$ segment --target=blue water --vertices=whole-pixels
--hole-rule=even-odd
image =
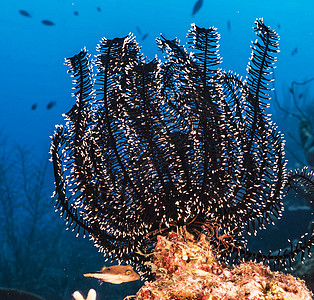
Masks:
[[[266,24],[277,30],[281,38],[280,43],[281,52],[278,59],[276,75],[278,89],[287,86],[295,80],[301,81],[313,76],[314,22],[314,2],[310,0],[300,2],[291,0],[285,1],[264,0],[262,3],[257,1],[233,1],[229,0],[213,1],[204,0],[203,7],[192,17],[193,1],[161,0],[157,1],[117,1],[83,0],[77,1],[55,0],[37,1],[13,0],[7,1],[1,0],[0,5],[1,47],[0,53],[2,73],[0,95],[1,102],[0,127],[4,133],[20,143],[29,144],[35,149],[42,151],[46,149],[55,124],[62,122],[61,114],[69,109],[73,102],[71,98],[71,79],[66,75],[67,67],[63,65],[64,59],[77,53],[85,46],[93,55],[97,44],[102,37],[112,38],[126,35],[131,32],[138,36],[137,25],[143,33],[149,33],[143,42],[139,37],[138,42],[142,45],[144,54],[149,58],[153,58],[157,51],[155,39],[161,33],[170,38],[179,37],[183,43],[191,23],[195,22],[199,26],[207,27],[216,26],[221,35],[221,54],[223,58],[223,67],[244,75],[250,53],[250,43],[255,37],[252,30],[256,18],[263,17]],[[53,21],[55,26],[46,26],[40,22],[45,19]],[[22,8],[31,14],[30,18],[24,17],[19,12]],[[51,101],[56,101],[56,106],[47,111],[46,106]],[[30,108],[35,102],[38,106],[34,111]],[[296,55],[290,55],[297,46],[298,51]],[[227,27],[228,20],[231,24],[229,32]],[[74,11],[78,11],[78,16],[74,15]],[[102,8],[100,13],[96,7]]]
[[[30,150],[32,156],[45,156],[49,149],[50,139],[55,125],[63,123],[62,113],[67,112],[74,103],[71,93],[71,79],[67,74],[67,68],[64,64],[64,58],[74,56],[85,46],[92,55],[96,54],[96,46],[102,37],[110,38],[126,36],[130,31],[135,34],[144,54],[150,59],[157,54],[161,57],[154,40],[162,33],[167,38],[178,37],[184,44],[191,22],[201,27],[216,26],[221,36],[220,45],[220,53],[223,58],[223,68],[232,70],[244,76],[251,52],[250,45],[255,36],[252,30],[256,18],[263,17],[265,24],[275,29],[280,35],[280,51],[275,74],[278,100],[291,111],[295,110],[289,98],[288,88],[293,81],[301,82],[314,76],[314,0],[299,1],[291,0],[236,1],[232,0],[204,1],[199,11],[192,17],[192,11],[196,0],[160,0],[156,1],[140,0],[82,0],[78,1],[56,0],[37,1],[33,0],[0,0],[0,28],[1,38],[0,59],[1,63],[0,104],[0,136],[11,145],[17,144]],[[297,120],[286,116],[272,104],[271,111],[284,132],[289,146],[305,161],[301,149],[293,144],[293,140],[287,135],[290,131],[298,138],[296,128]],[[302,99],[302,105],[314,113],[313,104],[313,84],[306,87],[307,99]],[[49,20],[55,24],[50,26],[43,24],[42,20]],[[31,17],[23,16],[19,10],[26,10]],[[48,181],[53,181],[51,171],[47,171]],[[69,292],[63,298],[70,299]],[[298,162],[292,161],[291,166],[295,166]],[[148,38],[141,39],[145,33]],[[49,102],[53,107],[47,109]],[[107,296],[103,299],[115,299]],[[287,157],[293,159],[288,152]]]

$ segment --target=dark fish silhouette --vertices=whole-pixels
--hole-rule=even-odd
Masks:
[[[37,103],[35,103],[31,106],[31,110],[35,110],[37,107]]]
[[[74,15],[77,16],[80,14],[76,11],[74,11]]]
[[[279,22],[277,26],[279,30],[281,27],[280,23]]]
[[[203,0],[197,0],[195,4],[194,5],[192,15],[195,15],[201,8],[203,4]]]
[[[227,28],[230,33],[231,27],[231,23],[229,19],[227,22]]]
[[[99,7],[97,7],[97,11],[100,12],[101,12],[101,8]]]
[[[42,20],[42,24],[49,26],[52,26],[56,24],[49,20]]]
[[[136,29],[141,36],[142,34],[141,30],[139,26],[136,26]]]
[[[51,101],[47,104],[46,108],[49,110],[55,106],[56,105],[56,101]]]
[[[142,41],[143,41],[147,38],[148,34],[149,33],[142,34],[142,32],[139,26],[136,26],[136,29],[141,37]]]
[[[297,54],[298,51],[297,46],[291,53],[292,57],[293,56],[296,54]]]
[[[146,34],[142,35],[142,41],[143,41],[147,38],[148,34],[147,32]]]
[[[27,17],[31,17],[30,13],[25,10],[19,10],[19,13],[23,16]]]

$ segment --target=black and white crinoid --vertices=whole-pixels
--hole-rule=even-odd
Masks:
[[[66,61],[73,79],[76,102],[69,112],[65,114],[66,126],[57,126],[52,141],[51,150],[55,179],[56,206],[70,228],[87,233],[98,248],[111,258],[135,265],[136,269],[148,275],[149,269],[144,263],[148,258],[139,253],[150,253],[154,249],[156,232],[164,233],[176,227],[185,226],[186,230],[193,233],[215,228],[217,232],[211,235],[212,242],[222,249],[222,258],[232,257],[262,261],[274,261],[276,265],[288,266],[297,254],[310,253],[314,240],[313,233],[302,236],[299,242],[282,253],[272,254],[252,253],[247,249],[243,233],[254,233],[268,223],[281,216],[283,209],[282,198],[291,189],[299,191],[311,202],[314,197],[314,184],[313,173],[305,170],[288,173],[285,166],[283,138],[265,111],[269,98],[269,83],[278,50],[278,37],[275,31],[264,25],[263,20],[257,19],[254,30],[258,38],[252,45],[252,56],[247,68],[247,77],[243,80],[231,71],[225,71],[220,68],[221,59],[218,52],[219,38],[216,28],[203,29],[193,24],[188,34],[188,47],[194,51],[189,53],[176,39],[170,41],[162,36],[156,40],[164,56],[164,62],[155,59],[147,61],[140,52],[140,48],[131,34],[123,38],[107,39],[103,38],[97,48],[99,54],[91,62],[85,49]],[[224,245],[219,244],[219,235],[226,237]]]

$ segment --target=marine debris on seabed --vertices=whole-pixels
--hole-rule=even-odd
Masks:
[[[185,231],[179,232],[170,232],[167,237],[159,235],[157,238],[157,243],[155,248],[153,261],[151,266],[156,275],[156,280],[152,282],[146,282],[144,286],[137,292],[136,300],[159,299],[167,300],[182,299],[196,300],[221,299],[253,299],[257,300],[262,299],[312,299],[313,295],[307,288],[302,280],[291,275],[276,271],[271,271],[269,267],[259,263],[248,262],[236,265],[232,268],[219,264],[216,258],[217,254],[212,246],[210,245],[208,237],[202,234],[197,241],[194,236]]]

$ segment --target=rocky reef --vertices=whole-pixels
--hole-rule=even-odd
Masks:
[[[151,267],[156,276],[156,280],[152,282],[146,282],[136,295],[136,300],[151,300],[155,299],[172,300],[186,299],[193,300],[217,300],[226,299],[230,300],[241,299],[253,300],[272,299],[280,299],[301,300],[312,299],[313,295],[306,286],[303,280],[296,278],[291,275],[276,271],[271,271],[269,267],[261,263],[247,262],[236,265],[233,267],[226,265],[222,265],[217,262],[215,251],[211,245],[207,236],[201,235],[197,241],[193,235],[181,230],[181,232],[170,232],[167,237],[159,235],[157,238],[158,242],[154,251]]]

